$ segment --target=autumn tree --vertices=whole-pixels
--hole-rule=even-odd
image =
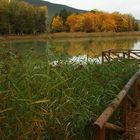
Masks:
[[[135,19],[132,15],[128,14],[126,15],[125,16],[125,17],[128,23],[128,28],[127,26],[128,30],[129,31],[133,31],[135,29],[136,25]]]
[[[89,12],[87,13],[86,13],[82,16],[84,16],[84,31],[88,32],[92,32],[95,31],[93,32],[98,31],[97,23],[98,25],[98,23],[96,14],[92,13],[93,12]]]
[[[128,24],[126,18],[124,16],[117,12],[112,13],[112,16],[114,16],[114,19],[116,23],[117,27],[116,28],[116,32],[127,31]]]
[[[104,14],[101,15],[101,13],[99,17],[100,25],[100,31],[103,32],[115,32],[116,30],[116,28],[117,26],[113,16],[109,14],[105,13],[107,14],[102,15]]]
[[[75,25],[74,30],[77,31],[84,31],[84,21],[85,19],[83,15],[78,14],[76,15],[77,19],[77,23]]]
[[[79,31],[83,31],[84,22],[84,18],[83,15],[79,14],[74,14],[70,15],[67,19],[66,24],[71,32],[74,32],[77,31],[75,32]]]
[[[57,16],[53,18],[51,26],[53,32],[59,32],[63,30],[63,21],[61,17],[59,16]]]
[[[68,16],[66,23],[66,24],[69,28],[70,32],[72,32],[77,31],[75,29],[77,23],[78,25],[78,16],[75,14],[71,14],[73,15]]]
[[[63,28],[65,28],[65,26],[67,26],[70,32],[84,31],[87,32],[118,32],[129,31],[133,31],[138,29],[138,25],[136,24],[135,19],[132,15],[126,14],[121,14],[117,12],[111,13],[109,13],[101,11],[95,10],[90,11],[92,12],[88,12],[81,14],[72,14],[67,17],[66,21],[66,25],[64,24]],[[62,29],[64,30],[66,29]]]

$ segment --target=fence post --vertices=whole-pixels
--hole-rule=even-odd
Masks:
[[[124,129],[126,129],[126,118],[128,111],[128,97],[127,96],[123,99],[122,106],[122,114],[121,119]]]
[[[130,59],[130,52],[132,51],[128,50],[128,59]]]
[[[102,63],[104,63],[104,57],[105,53],[103,51],[102,53]]]
[[[125,59],[125,52],[123,52],[123,59]]]
[[[98,127],[97,131],[97,135],[96,140],[105,140],[105,127],[101,128]]]
[[[108,51],[109,63],[110,61],[111,50]]]
[[[133,97],[136,103],[136,105],[137,105],[139,101],[137,100],[140,98],[138,98],[140,95],[139,96],[139,91],[138,87],[139,89],[139,84],[137,80],[139,79],[137,79],[134,84],[133,87]]]

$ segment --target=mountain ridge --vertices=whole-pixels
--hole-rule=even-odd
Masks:
[[[55,14],[60,12],[60,11],[64,9],[70,12],[77,13],[83,13],[87,11],[85,10],[84,10],[73,8],[69,6],[60,4],[52,3],[47,1],[41,0],[24,0],[24,1],[29,3],[30,4],[34,5],[35,6],[46,6],[44,5],[48,6],[48,15],[50,20]]]
[[[29,3],[30,4],[34,5],[35,6],[46,6],[44,5],[48,6],[48,12],[49,20],[51,20],[51,19],[55,14],[60,12],[60,11],[64,9],[70,12],[77,13],[83,13],[88,11],[86,10],[84,10],[71,7],[66,5],[53,3],[47,1],[41,0],[24,0],[24,1]],[[140,19],[136,19],[136,22],[140,24]]]

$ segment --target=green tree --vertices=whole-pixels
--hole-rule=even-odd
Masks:
[[[9,4],[8,0],[2,0],[0,3],[0,30],[1,34],[9,33],[10,31],[9,32],[10,28],[9,13],[10,13],[9,8]]]
[[[41,33],[46,31],[47,15],[48,9],[46,6],[40,7],[35,7],[23,1],[19,2],[20,1],[11,0],[11,2],[10,2],[7,0],[1,0],[0,5],[0,34],[30,34]]]
[[[72,13],[66,10],[67,9],[63,9],[59,12],[59,16],[62,17],[64,23],[64,25],[66,21],[68,16],[72,14]]]

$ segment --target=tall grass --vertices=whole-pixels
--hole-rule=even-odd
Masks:
[[[50,62],[54,56],[50,51],[49,55],[43,56],[36,56],[32,51],[31,54],[33,55],[26,55],[22,58],[23,57],[11,52],[7,53],[1,54],[0,65],[0,135],[0,139],[5,140],[77,140],[86,140],[87,136],[85,131],[85,127],[87,123],[91,118],[96,119],[103,110],[118,93],[123,86],[133,74],[134,74],[138,67],[137,63],[134,61],[114,62],[107,64],[102,64],[91,63],[87,62],[86,66],[75,63],[70,63],[66,60],[64,64],[58,58],[58,64],[55,66],[50,65]]]

